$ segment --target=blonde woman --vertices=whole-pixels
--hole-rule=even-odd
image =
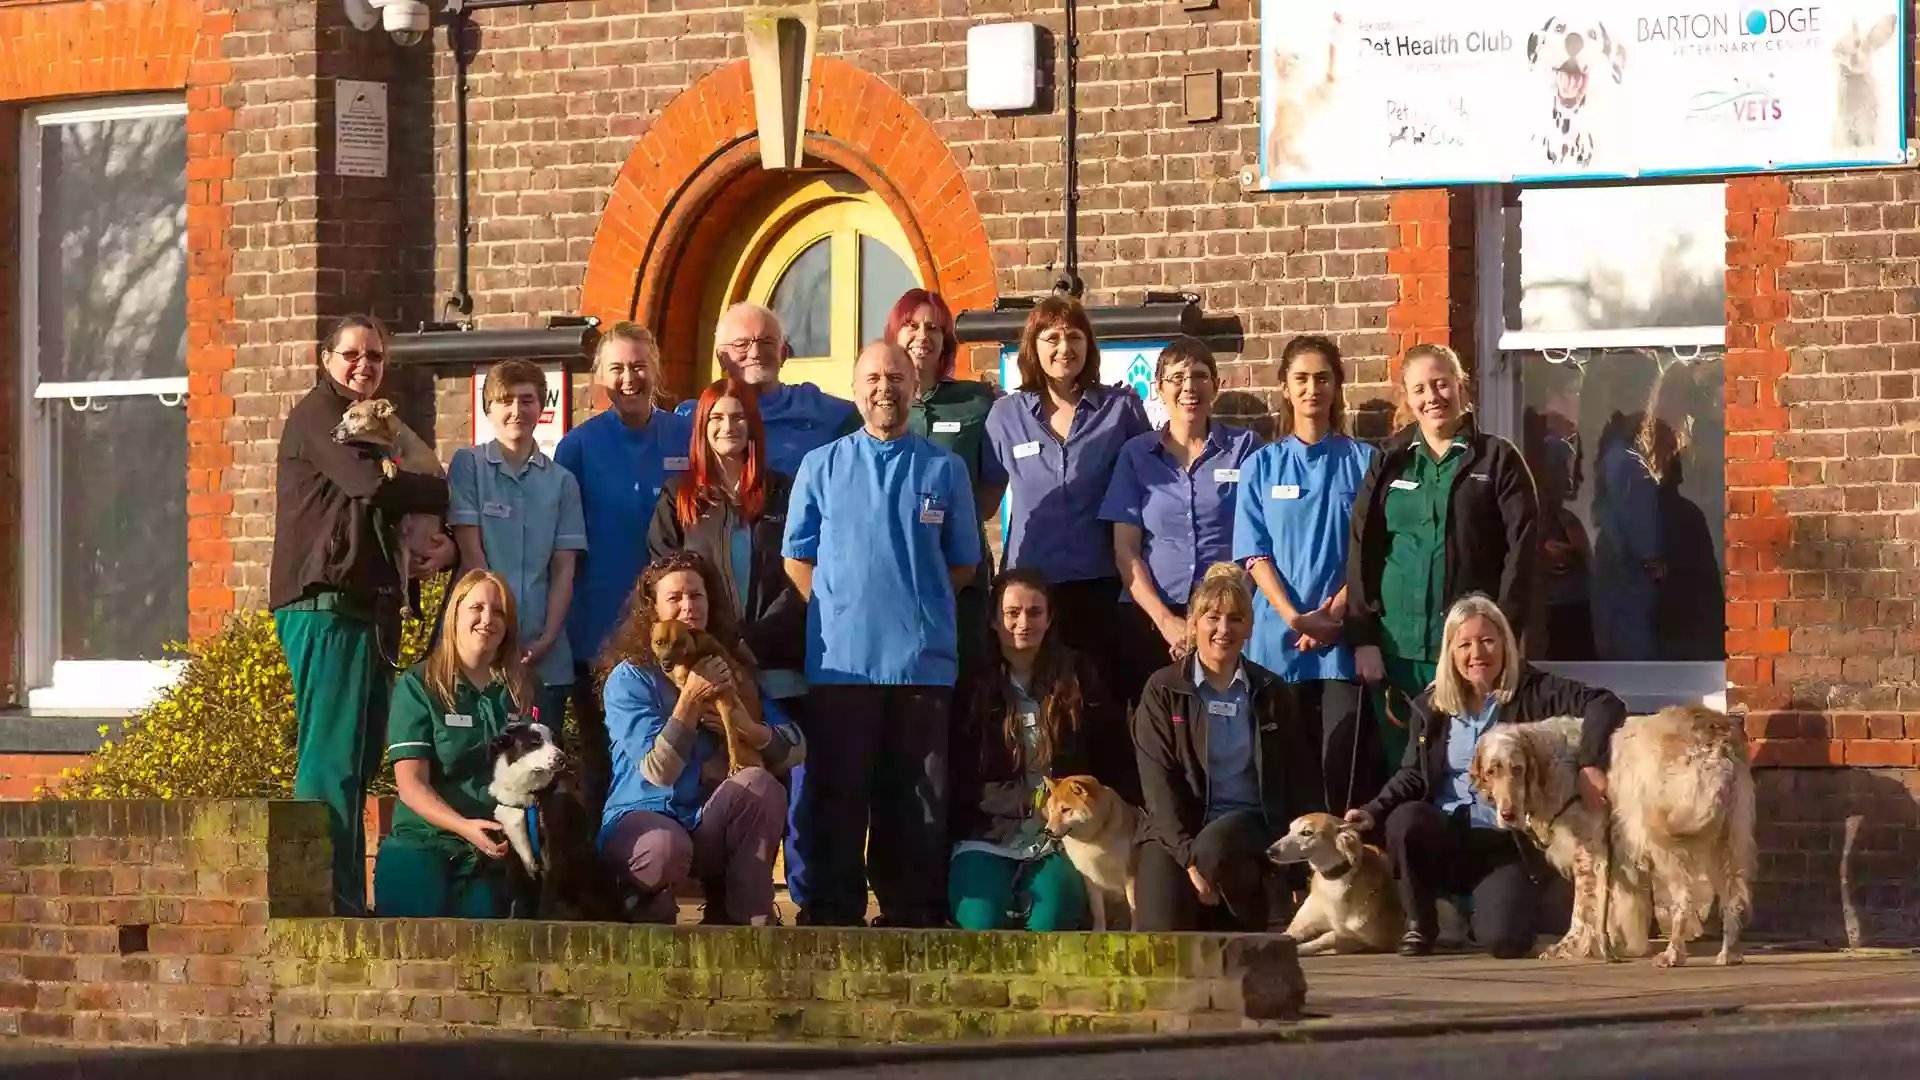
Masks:
[[[1324,809],[1318,747],[1298,707],[1295,687],[1242,656],[1252,630],[1253,600],[1245,572],[1232,562],[1212,566],[1190,595],[1187,615],[1193,653],[1152,675],[1131,721],[1144,799],[1147,838],[1136,873],[1136,931],[1196,930],[1205,927],[1264,932],[1268,923],[1264,850],[1298,815]]]
[[[1443,345],[1417,345],[1404,355],[1400,385],[1413,422],[1394,435],[1374,458],[1356,494],[1347,565],[1345,637],[1354,646],[1357,675],[1376,688],[1375,712],[1388,764],[1400,759],[1409,738],[1405,702],[1421,693],[1436,675],[1443,621],[1450,604],[1471,591],[1491,595],[1519,632],[1528,612],[1536,552],[1537,494],[1521,452],[1508,440],[1479,431],[1470,410],[1471,387],[1458,355]]]
[[[1610,737],[1625,722],[1626,706],[1613,693],[1539,671],[1524,662],[1508,619],[1491,599],[1476,592],[1454,602],[1444,620],[1441,663],[1433,684],[1413,700],[1410,725],[1418,737],[1408,745],[1401,767],[1375,799],[1345,817],[1368,832],[1383,822],[1409,927],[1398,949],[1405,956],[1430,955],[1437,932],[1436,894],[1472,893],[1474,941],[1498,959],[1529,955],[1537,931],[1548,929],[1542,887],[1558,876],[1519,834],[1500,830],[1493,807],[1476,792],[1468,778],[1477,742],[1495,724],[1528,722],[1569,715],[1585,718],[1580,756],[1580,796],[1596,808],[1604,802]]]
[[[693,421],[656,406],[659,351],[652,333],[635,323],[618,322],[602,336],[595,354],[594,381],[610,407],[569,432],[559,443],[553,459],[577,479],[587,547],[579,557],[566,627],[574,666],[572,709],[579,736],[577,752],[583,790],[596,800],[604,795],[611,783],[611,758],[598,685],[590,666],[619,621],[647,560],[646,538],[661,489],[690,468]]]
[[[507,915],[508,901],[504,859],[509,851],[501,828],[492,816],[490,741],[534,704],[532,684],[520,662],[513,595],[502,577],[488,570],[465,573],[450,592],[439,637],[429,658],[409,669],[397,682],[388,722],[388,754],[394,763],[398,795],[392,832],[380,846],[375,865],[376,910],[384,917],[497,918]]]

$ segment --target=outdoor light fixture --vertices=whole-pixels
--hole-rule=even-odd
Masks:
[[[378,26],[383,27],[397,44],[404,47],[419,44],[431,29],[432,12],[425,0],[342,0],[349,20],[358,30],[369,31]]]
[[[1039,29],[1036,24],[1020,22],[978,25],[968,28],[966,54],[968,107],[976,111],[1016,111],[1034,108],[1038,100],[1039,74]]]

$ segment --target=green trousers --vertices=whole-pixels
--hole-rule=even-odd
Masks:
[[[332,610],[288,608],[275,612],[275,625],[291,671],[297,722],[297,767],[294,786],[295,799],[321,801],[328,807],[332,852],[335,915],[357,916],[366,912],[364,808],[368,784],[380,769],[385,749],[392,671],[379,655],[375,624]]]
[[[1083,880],[1063,853],[1056,853],[1043,859],[1023,862],[980,851],[966,851],[951,860],[949,879],[949,902],[955,923],[963,930],[1023,929],[1039,932],[1076,930],[1087,924],[1087,897]]]
[[[504,918],[508,916],[509,900],[504,861],[487,859],[465,842],[427,841],[404,835],[392,835],[382,841],[375,861],[374,886],[376,914],[384,918]]]
[[[1412,703],[1434,680],[1437,668],[1434,662],[1383,655],[1385,682],[1371,687],[1373,711],[1386,759],[1387,775],[1391,775],[1401,767],[1408,742],[1413,734],[1407,724],[1411,723]]]

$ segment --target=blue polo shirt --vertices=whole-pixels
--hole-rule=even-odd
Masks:
[[[1467,808],[1471,825],[1477,828],[1498,828],[1496,809],[1475,792],[1469,777],[1477,742],[1492,727],[1499,702],[1489,694],[1480,711],[1473,715],[1460,715],[1450,718],[1447,751],[1447,775],[1438,794],[1438,807],[1449,814],[1462,807]]]
[[[812,600],[808,607],[806,675],[810,685],[853,684],[952,686],[957,678],[957,635],[950,567],[978,565],[981,556],[972,490],[965,466],[958,458],[917,434],[883,442],[862,429],[805,456],[795,480],[783,548],[784,557],[815,563]]]
[[[478,447],[457,450],[448,469],[450,492],[449,525],[478,527],[488,567],[505,578],[516,604],[518,642],[523,649],[544,633],[551,585],[551,562],[554,551],[586,551],[587,545],[580,490],[575,477],[536,448],[517,470],[507,464],[498,439]],[[540,662],[537,674],[544,686],[563,686],[574,682],[574,659],[568,635],[563,634]]]
[[[1344,587],[1355,495],[1376,451],[1371,446],[1339,434],[1329,434],[1310,446],[1292,434],[1257,451],[1242,465],[1231,554],[1238,562],[1259,557],[1270,558],[1291,602],[1300,611],[1316,609]],[[1352,647],[1343,644],[1305,654],[1295,648],[1299,635],[1286,625],[1262,593],[1256,590],[1254,627],[1247,656],[1288,682],[1356,678]]]
[[[1200,455],[1190,469],[1181,466],[1163,441],[1163,432],[1149,432],[1131,439],[1123,448],[1099,512],[1100,520],[1135,526],[1143,531],[1142,552],[1163,602],[1185,606],[1195,585],[1212,564],[1231,559],[1234,508],[1244,461],[1261,446],[1260,436],[1251,431],[1212,423]]]
[[[766,435],[766,460],[774,471],[795,476],[801,462],[808,453],[858,428],[860,424],[855,408],[850,401],[827,394],[811,383],[783,384],[761,389],[757,399]],[[676,414],[691,419],[698,402],[688,400],[677,407]]]
[[[611,410],[596,415],[564,436],[554,457],[579,483],[588,547],[576,574],[575,599],[570,609],[568,629],[573,656],[580,662],[591,663],[623,614],[631,592],[647,562],[646,536],[661,487],[672,476],[687,470],[691,440],[691,420],[656,408],[644,429],[631,429]]]
[[[988,452],[981,461],[982,484],[1008,483],[1011,524],[1004,557],[1005,569],[1037,569],[1055,584],[1115,576],[1111,527],[1098,516],[1121,451],[1128,441],[1151,430],[1141,400],[1129,389],[1098,386],[1089,389],[1077,404],[1067,439],[1059,440],[1042,417],[1043,395],[1036,391],[1019,391],[996,401],[987,419]]]
[[[1264,812],[1255,762],[1250,686],[1244,665],[1238,666],[1225,691],[1216,691],[1205,678],[1205,673],[1196,656],[1189,671],[1201,704],[1206,710],[1205,743],[1207,798],[1205,820],[1209,823],[1226,814],[1239,811]]]

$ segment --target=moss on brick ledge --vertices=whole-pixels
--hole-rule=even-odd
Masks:
[[[592,1038],[695,1038],[902,1041],[1229,1029],[1297,1017],[1306,991],[1290,941],[1272,936],[981,933],[934,931],[666,927],[441,920],[278,920],[269,927],[276,1042],[355,1041],[509,1033]]]

